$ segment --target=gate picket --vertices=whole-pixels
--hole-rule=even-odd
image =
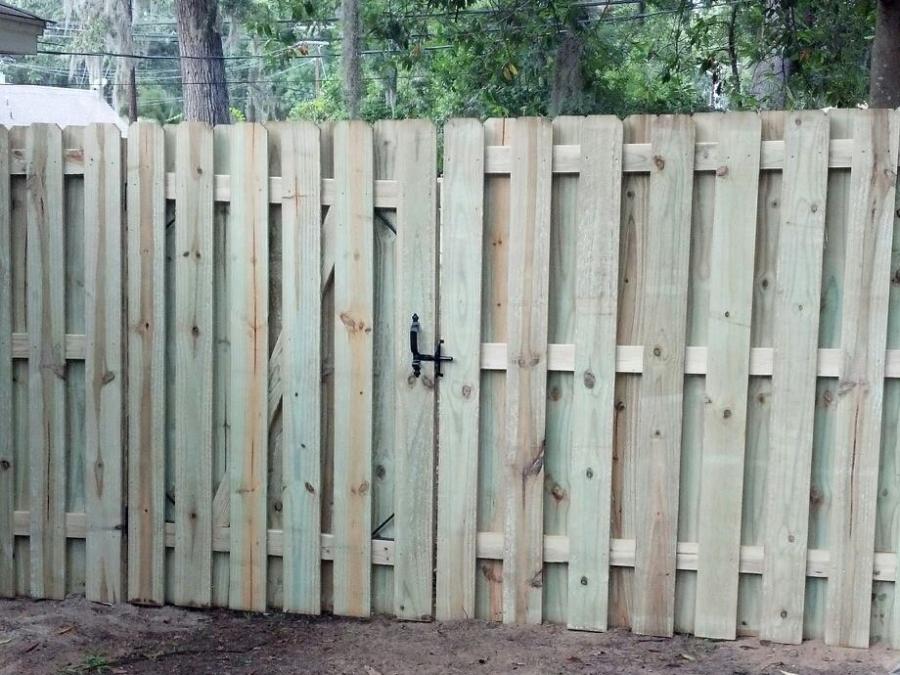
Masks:
[[[371,521],[373,370],[374,274],[373,239],[373,129],[362,121],[336,123],[334,130],[334,144],[336,196],[335,202],[334,343],[334,510],[333,517],[334,549],[334,613],[347,616],[368,616],[371,612]]]
[[[15,464],[13,441],[13,400],[12,309],[12,249],[10,177],[9,172],[9,134],[5,128],[0,128],[0,597],[13,597],[16,592],[14,552]]]
[[[482,240],[484,227],[484,126],[475,120],[458,119],[447,122],[444,131],[444,176],[441,193],[441,231],[442,257],[440,269],[441,336],[455,360],[440,383],[438,481],[436,615],[440,621],[475,617],[476,535],[477,531],[476,509],[480,410],[480,385]]]
[[[177,128],[175,251],[173,263],[175,270],[174,340],[175,374],[174,410],[175,414],[174,460],[175,504],[174,597],[177,605],[202,607],[210,605],[212,590],[212,512],[213,302],[214,258],[213,213],[213,129],[201,123],[184,123]]]
[[[395,384],[396,390],[394,512],[394,613],[398,618],[420,620],[432,618],[433,572],[433,519],[420,517],[424,513],[432,513],[434,506],[434,432],[437,378],[427,363],[419,378],[412,377],[408,344],[400,337],[408,334],[411,315],[417,312],[424,331],[419,337],[419,349],[429,353],[437,336],[438,324],[436,291],[438,250],[435,170],[437,158],[436,130],[431,122],[423,121],[384,122],[379,125],[380,135],[390,135],[395,156],[394,179],[399,182],[396,244],[395,338],[396,358]]]
[[[281,140],[284,189],[282,205],[282,265],[283,339],[281,376],[283,381],[283,451],[284,609],[316,615],[321,612],[321,546],[320,542],[322,485],[321,474],[321,377],[322,255],[320,134],[316,125],[304,123],[300,125],[277,125]]]

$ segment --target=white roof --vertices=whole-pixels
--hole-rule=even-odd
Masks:
[[[117,125],[125,136],[127,124],[119,117],[111,106],[98,96],[95,91],[81,89],[49,87],[33,85],[18,85],[0,84],[0,124],[7,127],[27,125],[34,123],[47,123],[56,124],[61,127],[70,126],[80,126],[96,123],[109,123]]]

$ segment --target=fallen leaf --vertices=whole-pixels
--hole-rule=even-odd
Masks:
[[[690,661],[696,661],[696,658],[688,654],[682,652],[681,657],[684,659]]]
[[[779,670],[779,672],[783,675],[797,675],[799,674],[795,673],[789,671],[783,670]]]

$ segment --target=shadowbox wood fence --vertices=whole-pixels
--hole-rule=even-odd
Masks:
[[[838,645],[900,644],[897,563],[900,536],[900,218],[896,193],[900,116],[890,110],[783,113],[449,121],[440,132],[427,121],[229,126],[133,124],[124,142],[114,127],[67,128],[39,125],[0,131],[0,595],[56,598],[83,592],[90,600],[365,616],[376,612],[414,620],[478,618],[515,623],[559,622],[584,631],[625,624],[640,633],[731,638],[743,633],[790,644],[811,636]],[[415,312],[423,354],[442,338],[443,378],[429,361],[413,376],[409,330]]]

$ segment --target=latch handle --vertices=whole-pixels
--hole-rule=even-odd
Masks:
[[[437,340],[435,347],[435,351],[433,355],[425,354],[420,353],[418,346],[418,335],[421,330],[418,314],[414,313],[412,319],[409,338],[410,342],[410,348],[412,355],[412,367],[414,376],[418,378],[421,372],[421,366],[422,362],[434,362],[435,366],[435,373],[436,377],[442,377],[441,366],[441,362],[449,362],[453,361],[453,357],[441,355],[441,346],[444,340]]]

